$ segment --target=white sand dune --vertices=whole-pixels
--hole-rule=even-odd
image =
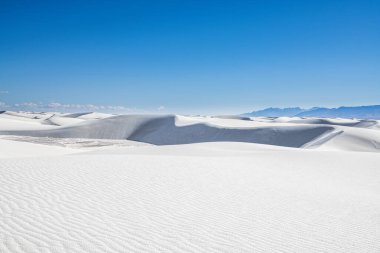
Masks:
[[[52,127],[48,125],[42,123],[43,120],[31,119],[26,119],[26,120],[22,118],[10,116],[8,115],[0,114],[0,131],[4,131],[11,130],[15,131],[16,130],[22,130],[29,131],[45,129],[52,129]]]
[[[320,124],[330,125],[347,126],[359,128],[373,128],[377,126],[378,126],[378,121],[374,120],[365,120],[345,119],[320,119],[312,118],[314,119],[308,118],[310,119],[301,119],[289,120],[286,122],[291,123],[312,124],[317,124],[322,125]]]
[[[331,125],[350,126],[355,126],[360,123],[362,122],[357,120],[343,119],[329,119],[309,118],[302,118],[304,119],[300,119],[288,120],[289,123],[294,123],[313,124],[322,124]],[[367,120],[364,121],[367,122]]]
[[[60,126],[74,125],[85,121],[85,120],[75,117],[74,118],[62,116],[60,115],[52,115],[51,117],[47,118],[42,121],[43,124],[51,125]]]
[[[185,145],[126,148],[120,154],[108,149],[94,153],[46,158],[3,159],[0,164],[0,229],[0,252],[263,252],[378,252],[380,248],[380,215],[380,184],[379,155],[373,153],[339,152],[324,152],[311,150],[263,149],[255,144],[234,143],[231,148],[229,143],[205,143]]]
[[[39,144],[49,145],[62,147],[77,148],[86,148],[88,152],[88,150],[92,148],[98,149],[100,147],[105,147],[112,146],[121,147],[150,146],[150,144],[146,143],[139,142],[127,140],[102,139],[97,139],[75,138],[61,138],[41,137],[21,136],[5,135],[1,136],[0,134],[0,140],[16,141],[21,142],[25,142]],[[28,150],[24,149],[23,151],[18,152],[20,156]]]
[[[263,118],[215,117],[160,115],[138,115],[118,116],[95,114],[24,113],[9,112],[0,114],[0,253],[21,252],[282,252],[374,252],[380,252],[380,134],[378,121],[341,119]]]
[[[31,136],[37,137],[103,139],[129,140],[159,145],[166,145],[185,144],[205,142],[245,142],[289,147],[316,148],[328,150],[344,150],[376,152],[380,152],[380,132],[375,129],[377,121],[338,119],[307,119],[281,118],[279,122],[277,118],[268,119],[263,123],[262,119],[258,121],[242,118],[224,117],[189,117],[169,115],[130,115],[112,116],[96,119],[91,116],[87,120],[79,118],[90,114],[66,115],[65,116],[53,115],[42,121],[45,125],[48,120],[55,127],[46,129],[18,130],[1,129],[0,134]]]
[[[326,132],[334,129],[328,126],[278,126],[259,128],[228,128],[202,123],[198,123],[183,125],[176,125],[176,117],[171,115],[167,116],[125,115],[121,116],[116,116],[96,121],[85,122],[84,124],[78,124],[74,126],[56,129],[36,131],[0,131],[1,134],[5,134],[35,136],[47,137],[78,138],[115,139],[126,139],[160,145],[186,144],[190,143],[224,141],[229,141],[248,142],[293,147],[299,147]]]
[[[72,118],[89,119],[102,119],[110,117],[115,115],[103,113],[95,112],[86,112],[84,113],[73,113],[65,114],[64,117]]]
[[[25,121],[32,121],[44,119],[49,117],[56,113],[52,113],[48,112],[49,113],[41,112],[36,112],[38,113],[32,112],[21,112],[5,111],[0,112],[1,118],[15,119]]]
[[[344,128],[340,130],[340,133],[335,136],[328,141],[319,146],[319,149],[324,150],[333,150],[356,151],[380,152],[380,132],[376,130],[355,128]]]
[[[55,156],[76,153],[81,152],[80,150],[76,149],[65,148],[36,144],[28,142],[17,142],[9,140],[1,139],[0,137],[0,158],[28,157],[36,157]]]
[[[78,118],[90,120],[97,119],[102,119],[114,116],[116,115],[103,113],[96,112],[92,112],[87,114],[86,114],[78,117]]]
[[[55,114],[53,113],[36,113],[16,112],[8,111],[4,111],[0,113],[0,119],[5,120],[19,121],[21,123],[29,122],[32,123],[36,123],[34,124],[40,123],[45,119],[50,117]]]

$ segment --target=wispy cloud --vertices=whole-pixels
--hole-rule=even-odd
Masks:
[[[71,104],[55,102],[48,103],[34,102],[28,102],[18,103],[10,105],[0,101],[0,107],[5,108],[9,110],[22,110],[29,111],[27,110],[38,111],[57,111],[68,112],[91,111],[105,112],[124,113],[130,113],[138,111],[136,108],[129,108],[124,106],[116,105],[106,105],[84,104]]]
[[[157,108],[158,111],[162,111],[166,109],[165,106],[162,105]]]
[[[1,102],[0,100],[0,109],[3,108],[8,108],[8,106],[5,102]]]
[[[39,107],[39,104],[31,102],[25,102],[23,103],[17,103],[13,105],[16,107],[26,107],[35,108]]]
[[[123,106],[115,105],[104,105],[84,104],[64,104],[56,102],[53,102],[46,105],[47,108],[58,109],[67,109],[86,110],[98,110],[125,111],[131,110],[132,109]]]
[[[0,90],[0,94],[9,94],[9,91]]]

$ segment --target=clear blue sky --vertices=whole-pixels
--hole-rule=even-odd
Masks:
[[[32,1],[2,0],[0,5],[0,99],[2,106],[26,103],[47,104],[54,102],[64,104],[86,104],[120,106],[154,112],[160,105],[164,112],[185,113],[241,113],[264,107],[361,105],[380,104],[380,0],[310,0],[204,1]]]

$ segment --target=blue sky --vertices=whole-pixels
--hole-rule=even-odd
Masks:
[[[8,1],[0,2],[0,99],[2,107],[40,107],[89,109],[85,105],[93,105],[95,109],[124,110],[142,112],[199,113],[203,114],[224,113],[241,113],[265,107],[365,105],[380,104],[380,0],[333,0],[300,1],[294,0],[220,1],[108,1]]]

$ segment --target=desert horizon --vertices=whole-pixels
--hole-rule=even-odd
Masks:
[[[0,253],[268,253],[380,253],[380,0],[271,0],[103,1],[97,0],[45,1],[1,0],[0,9]]]
[[[20,246],[26,251],[54,248],[55,252],[127,252],[160,251],[233,252],[270,251],[274,248],[286,252],[314,252],[325,251],[342,252],[375,251],[379,248],[377,219],[380,206],[378,191],[380,172],[380,120],[285,117],[202,116],[160,115],[113,115],[102,113],[60,113],[4,112],[0,114],[0,134],[1,226],[4,231],[1,248],[5,252],[15,252]]]

